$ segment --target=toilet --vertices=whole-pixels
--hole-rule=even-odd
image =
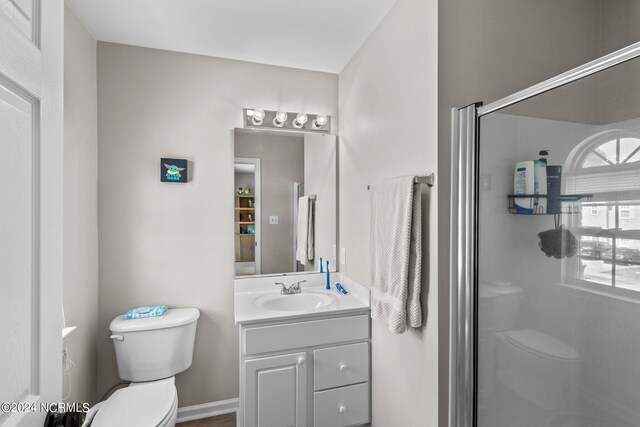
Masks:
[[[135,319],[126,319],[122,316],[117,317],[110,323],[111,337],[115,348],[119,378],[132,382],[128,387],[117,390],[105,401],[94,406],[87,417],[92,427],[134,426],[143,427],[174,427],[176,422],[178,402],[174,376],[191,367],[197,321],[200,314],[196,308],[168,309],[163,316]]]
[[[580,358],[579,354],[573,347],[557,338],[532,329],[514,329],[515,322],[523,293],[521,288],[505,281],[480,284],[479,296],[481,313],[486,313],[479,323],[493,347],[492,357],[495,357],[494,374],[498,381],[529,401],[547,410],[557,410],[566,407],[564,387],[569,384],[579,368]]]
[[[564,386],[568,385],[576,373],[580,359],[578,352],[571,346],[558,339],[535,330],[523,329],[496,333],[497,343],[497,359],[498,365],[497,376],[499,381],[528,400],[547,410],[558,410],[566,407]]]

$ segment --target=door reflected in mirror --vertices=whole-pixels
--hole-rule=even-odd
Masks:
[[[266,131],[262,132],[234,129],[234,185],[235,276],[246,276],[311,271],[320,271],[320,258],[334,272],[333,257],[336,243],[337,203],[337,176],[336,137],[332,135]]]

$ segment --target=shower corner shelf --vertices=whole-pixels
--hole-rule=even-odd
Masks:
[[[522,195],[508,195],[508,209],[510,214],[525,215],[548,215],[571,214],[577,214],[581,213],[581,205],[576,202],[585,201],[590,201],[593,196],[592,194],[567,194],[558,196],[560,204],[560,212],[542,212],[537,209],[539,206],[539,199],[546,199],[550,196],[546,195],[535,194],[531,195],[524,194]],[[524,206],[533,211],[531,212],[520,212],[516,210],[515,199],[528,199]]]

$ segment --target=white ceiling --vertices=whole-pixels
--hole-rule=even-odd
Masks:
[[[147,0],[66,0],[72,9],[98,40],[161,49],[336,73],[340,71],[397,0]]]

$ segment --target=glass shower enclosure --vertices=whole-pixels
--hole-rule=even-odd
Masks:
[[[640,44],[636,44],[487,106],[474,105],[455,111],[452,197],[451,426],[504,427],[628,427],[640,425],[640,58]]]

